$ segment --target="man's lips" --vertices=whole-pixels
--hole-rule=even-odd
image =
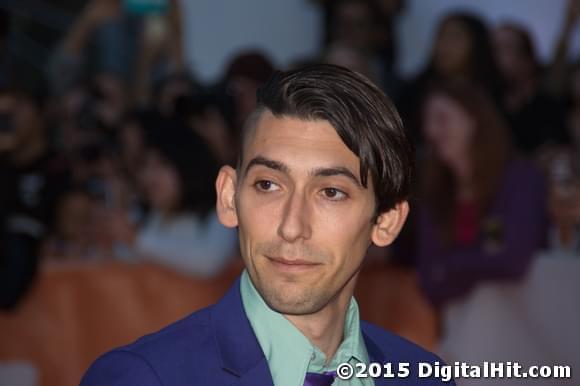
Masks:
[[[266,256],[271,263],[277,268],[282,270],[291,271],[303,270],[316,267],[322,264],[310,261],[302,259],[289,259],[281,257],[276,257]]]

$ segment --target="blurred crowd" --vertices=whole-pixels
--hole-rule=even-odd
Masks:
[[[89,0],[81,4],[74,19],[36,66],[42,69],[41,77],[27,75],[14,52],[14,36],[27,27],[20,14],[8,8],[0,9],[0,299],[0,308],[14,308],[32,283],[39,263],[48,260],[87,260],[154,261],[195,277],[211,277],[220,273],[237,254],[237,233],[220,225],[215,214],[214,180],[220,164],[236,165],[240,128],[255,106],[255,91],[276,69],[266,52],[244,51],[232,58],[219,82],[210,85],[199,81],[187,62],[183,47],[182,20],[178,0],[152,1]],[[528,27],[508,20],[492,26],[476,14],[460,11],[449,13],[439,22],[427,63],[417,76],[405,80],[397,71],[398,39],[394,23],[405,10],[405,0],[316,0],[325,21],[319,56],[295,59],[291,68],[321,61],[349,67],[369,77],[394,100],[417,150],[416,184],[410,220],[393,249],[372,253],[417,268],[425,295],[438,307],[465,295],[480,282],[494,280],[517,280],[525,275],[537,251],[572,257],[580,255],[580,62],[569,61],[569,44],[580,14],[580,2],[571,0],[550,62],[541,64]]]

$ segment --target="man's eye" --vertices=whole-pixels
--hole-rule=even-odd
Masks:
[[[347,194],[344,192],[336,188],[326,188],[322,190],[322,192],[325,198],[335,201],[338,201],[343,200],[347,198]]]
[[[275,191],[279,189],[279,186],[273,182],[268,180],[259,180],[261,181],[257,181],[254,185],[259,191],[268,192]]]

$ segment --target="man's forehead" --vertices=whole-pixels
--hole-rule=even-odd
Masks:
[[[271,117],[265,119],[255,126],[255,132],[245,149],[242,161],[237,168],[242,180],[248,175],[251,170],[259,170],[265,168],[278,171],[292,178],[319,178],[340,177],[348,179],[361,189],[373,191],[371,177],[368,171],[365,181],[361,178],[360,158],[349,149],[329,122],[324,120],[303,120],[293,117],[275,117],[270,112]]]
[[[302,119],[291,116],[274,116],[270,111],[264,111],[253,126],[251,133],[247,133],[244,149],[244,160],[246,164],[255,155],[265,156],[269,158],[283,158],[291,163],[304,163],[308,161],[316,163],[326,163],[339,164],[356,169],[358,176],[359,159],[346,145],[342,140],[331,123],[325,120],[316,120]]]

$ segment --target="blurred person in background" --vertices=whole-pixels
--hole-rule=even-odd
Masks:
[[[552,146],[566,142],[567,138],[565,130],[564,118],[565,114],[563,105],[543,90],[543,73],[537,58],[533,40],[526,28],[521,25],[511,22],[505,22],[495,27],[493,35],[495,60],[502,78],[503,89],[500,101],[512,131],[514,147],[524,154],[530,156],[539,155],[539,152]]]
[[[397,39],[395,25],[396,18],[404,9],[405,1],[399,0],[343,0],[337,1],[317,0],[323,7],[325,17],[324,62],[334,64],[344,65],[353,64],[350,60],[345,62],[337,61],[328,58],[328,56],[334,57],[336,51],[339,47],[343,57],[346,50],[353,52],[365,63],[364,67],[370,67],[362,73],[374,75],[371,79],[391,96],[395,98],[400,91],[401,82],[396,70],[397,52]],[[357,71],[362,68],[355,65],[353,70]]]
[[[159,79],[154,84],[152,90],[152,97],[149,105],[164,117],[174,117],[180,113],[178,105],[181,101],[190,98],[194,98],[202,92],[202,88],[192,74],[186,71],[169,74]]]
[[[117,135],[116,131],[132,106],[140,107],[155,104],[162,113],[169,115],[173,114],[174,98],[198,87],[184,71],[184,65],[179,7],[176,0],[153,2],[134,0],[89,0],[54,52],[48,66],[47,77],[52,87],[57,121],[59,125],[59,139],[65,152],[72,153],[90,142],[114,139]]]
[[[146,107],[153,103],[152,99],[155,93],[155,86],[167,79],[178,80],[185,79],[186,82],[194,79],[193,75],[189,73],[185,57],[181,7],[178,0],[149,1],[137,0],[125,0],[125,11],[139,16],[143,22],[138,44],[138,54],[132,88],[132,98],[138,107]]]
[[[233,123],[233,117],[230,113],[232,109],[228,109],[228,101],[227,96],[219,93],[219,91],[212,88],[208,88],[200,91],[193,95],[187,96],[183,96],[177,99],[175,104],[176,116],[195,133],[202,138],[220,165],[235,165],[237,158],[237,137]]]
[[[108,215],[127,223],[127,227],[136,228],[144,218],[146,207],[138,177],[143,167],[147,149],[147,139],[152,131],[165,125],[166,119],[155,110],[133,111],[123,118],[114,137],[105,137],[95,133],[82,137],[82,142],[68,155],[71,165],[71,173],[74,187],[63,196],[60,202],[54,227],[43,249],[43,256],[47,257],[88,259],[101,258],[131,258],[130,254],[123,244],[106,231],[103,221]],[[91,133],[85,128],[81,128],[84,134]]]
[[[90,79],[96,74],[103,73],[112,74],[121,81],[128,82],[133,71],[136,53],[137,39],[140,27],[138,19],[124,12],[121,0],[89,0],[83,9],[53,53],[48,66],[48,79],[55,95],[61,95],[70,88],[84,79]]]
[[[125,84],[112,74],[102,73],[85,82],[81,82],[64,91],[60,97],[51,99],[50,119],[54,129],[54,141],[62,155],[69,160],[74,169],[77,165],[76,161],[84,159],[88,153],[95,153],[90,149],[96,147],[100,148],[109,146],[114,143],[119,135],[118,131],[130,109],[131,105]]]
[[[565,97],[567,108],[567,112],[565,117],[566,121],[566,126],[568,134],[571,140],[571,144],[574,152],[574,166],[576,170],[580,170],[580,107],[580,60],[577,60],[571,67],[570,75],[568,79],[568,84],[565,93]]]
[[[149,211],[138,228],[134,227],[129,220],[126,213],[114,210],[106,211],[101,219],[102,229],[110,239],[118,258],[143,259],[156,262],[197,277],[212,277],[219,273],[236,253],[236,232],[223,227],[219,222],[215,212],[215,191],[213,187],[218,167],[205,143],[187,128],[179,125],[173,127],[168,123],[156,131],[148,133],[147,146],[139,179],[144,200],[149,207]]]
[[[0,191],[0,307],[11,307],[15,305],[30,285],[35,274],[38,260],[38,247],[53,219],[57,201],[68,185],[69,177],[67,166],[63,159],[50,146],[48,128],[45,121],[45,101],[42,92],[26,91],[15,87],[0,90],[0,180],[2,184]]]
[[[47,237],[44,241],[42,245],[40,254],[42,259],[51,259],[84,260],[98,258],[106,256],[105,251],[99,250],[99,245],[93,236],[97,233],[95,227],[96,212],[98,208],[93,197],[84,189],[75,188],[65,193],[60,198],[56,211],[54,224]]]
[[[565,111],[562,115],[569,143],[563,145],[553,146],[540,154],[539,161],[547,177],[549,184],[549,209],[551,224],[547,254],[551,256],[580,256],[580,106],[580,63],[577,59],[570,64],[570,48],[573,32],[577,26],[580,15],[580,0],[569,0],[565,11],[564,20],[555,47],[552,61],[547,69],[545,89],[546,93],[555,99],[563,101]]]
[[[348,68],[362,74],[371,80],[376,84],[379,84],[379,77],[372,65],[369,57],[362,52],[350,46],[340,42],[335,42],[327,47],[322,56],[321,61],[323,63],[333,64]]]
[[[9,30],[10,18],[10,14],[4,10],[0,10],[0,87],[5,86],[8,82],[8,76],[9,58],[7,46],[7,38]]]
[[[180,8],[177,0],[156,1],[124,0],[89,0],[50,58],[47,74],[54,94],[60,96],[80,83],[93,82],[102,83],[101,88],[109,88],[112,82],[120,84],[128,98],[140,105],[150,104],[153,84],[155,80],[184,70],[185,62],[182,47],[182,34]]]
[[[147,148],[147,139],[150,132],[160,125],[163,119],[159,113],[151,108],[147,110],[137,110],[130,113],[125,117],[123,122],[120,127],[117,139],[117,144],[120,167],[128,182],[136,192],[139,189],[138,176],[143,164]]]
[[[546,165],[549,185],[549,211],[551,223],[548,248],[547,252],[553,256],[580,256],[580,176],[573,157],[577,154],[577,146],[574,153],[562,149],[557,153],[553,153]],[[574,138],[574,146],[578,145],[578,138]]]
[[[565,98],[568,87],[568,81],[570,77],[570,70],[574,71],[573,65],[571,69],[569,58],[570,54],[570,50],[573,34],[577,26],[580,15],[580,0],[568,0],[567,5],[556,43],[554,47],[552,58],[547,72],[545,88],[552,96],[558,99]]]
[[[436,306],[441,307],[467,296],[480,283],[492,281],[517,281],[525,275],[535,252],[545,245],[547,229],[546,192],[543,177],[531,163],[517,157],[511,149],[509,130],[491,99],[479,86],[455,82],[442,84],[430,90],[426,96],[423,127],[427,150],[422,161],[419,208],[417,222],[417,257],[421,283],[426,295]]]
[[[380,18],[376,31],[378,42],[378,50],[380,57],[384,60],[386,74],[391,72],[397,76],[396,69],[398,54],[398,38],[396,28],[397,18],[404,13],[406,5],[406,0],[375,0],[376,5]],[[387,90],[391,91],[386,83],[385,85]]]
[[[566,121],[567,133],[570,139],[570,144],[553,147],[541,155],[540,162],[548,178],[549,186],[549,205],[551,224],[548,253],[554,256],[580,256],[580,61],[571,66],[569,81],[564,94],[568,111],[565,117]]]
[[[222,88],[224,93],[230,97],[232,106],[233,124],[238,137],[241,129],[247,118],[254,111],[256,104],[256,90],[267,81],[274,72],[274,67],[269,58],[263,52],[250,50],[239,53],[228,63],[222,86],[217,86]]]
[[[484,87],[493,98],[498,101],[501,94],[501,80],[494,61],[491,42],[487,28],[483,21],[477,16],[469,13],[456,12],[446,15],[438,26],[430,58],[427,65],[421,73],[407,84],[399,102],[400,107],[404,121],[417,142],[421,143],[422,139],[420,127],[420,108],[423,104],[423,99],[430,86],[435,83],[450,82],[470,82]]]

